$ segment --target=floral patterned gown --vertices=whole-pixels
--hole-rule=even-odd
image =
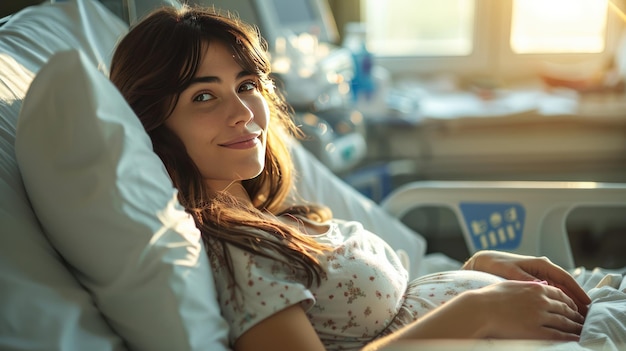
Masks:
[[[234,267],[235,283],[230,280],[223,258],[218,255],[219,250],[211,250],[210,257],[222,312],[230,327],[229,337],[231,345],[247,330],[262,320],[283,309],[294,304],[301,304],[327,350],[358,350],[370,341],[394,331],[411,322],[465,290],[479,288],[503,279],[486,273],[471,271],[452,271],[428,275],[409,282],[407,273],[393,249],[380,238],[364,229],[359,222],[335,220],[326,223],[328,231],[314,237],[319,241],[335,248],[320,257],[320,261],[325,267],[325,273],[320,286],[305,287],[303,276],[291,266],[251,254],[233,247],[229,247]]]

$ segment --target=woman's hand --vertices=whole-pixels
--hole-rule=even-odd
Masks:
[[[481,306],[482,311],[477,312],[482,315],[484,329],[481,333],[483,337],[515,339],[539,339],[569,341],[578,341],[584,318],[577,310],[576,304],[561,289],[537,282],[506,281],[470,292],[477,306]]]
[[[557,287],[573,300],[578,310],[582,315],[586,315],[588,306],[591,302],[589,297],[569,273],[560,267],[554,264],[547,257],[541,257],[527,256],[497,251],[480,251],[467,261],[462,269],[468,269],[486,272],[511,280],[530,281],[544,281],[548,284]]]

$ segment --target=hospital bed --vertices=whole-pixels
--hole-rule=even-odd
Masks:
[[[29,7],[10,17],[0,30],[0,350],[225,350],[227,327],[219,312],[210,269],[193,221],[177,203],[176,193],[138,120],[106,77],[113,46],[127,30],[127,24],[95,0],[72,0]],[[294,141],[292,148],[300,193],[292,195],[329,205],[337,217],[359,220],[398,251],[412,277],[436,271],[459,268],[461,262],[427,254],[425,240],[398,219],[407,208],[434,204],[452,207],[461,219],[470,250],[486,248],[545,255],[569,268],[594,299],[580,343],[553,344],[537,343],[532,346],[543,349],[590,349],[617,350],[626,344],[626,286],[621,272],[575,268],[563,226],[563,217],[579,204],[612,206],[626,202],[626,189],[619,185],[578,183],[413,183],[396,191],[379,206],[348,186]],[[388,350],[451,350],[449,341],[416,342],[394,346]],[[482,341],[467,341],[453,344],[464,349]]]

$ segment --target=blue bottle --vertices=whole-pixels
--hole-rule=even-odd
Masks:
[[[346,38],[343,45],[348,48],[352,54],[354,65],[354,74],[350,84],[352,93],[353,102],[357,102],[363,98],[366,100],[371,100],[376,88],[372,71],[374,66],[374,55],[367,49],[366,42],[366,33],[364,24],[360,23],[349,23],[346,27]]]

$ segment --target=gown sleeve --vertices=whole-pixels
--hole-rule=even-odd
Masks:
[[[216,284],[220,306],[224,317],[230,326],[229,339],[231,346],[246,331],[261,321],[286,308],[295,304],[300,304],[306,313],[315,303],[314,295],[303,282],[302,276],[291,266],[258,255],[254,255],[235,247],[227,246],[233,262],[234,277],[233,281],[223,260],[209,254]]]

